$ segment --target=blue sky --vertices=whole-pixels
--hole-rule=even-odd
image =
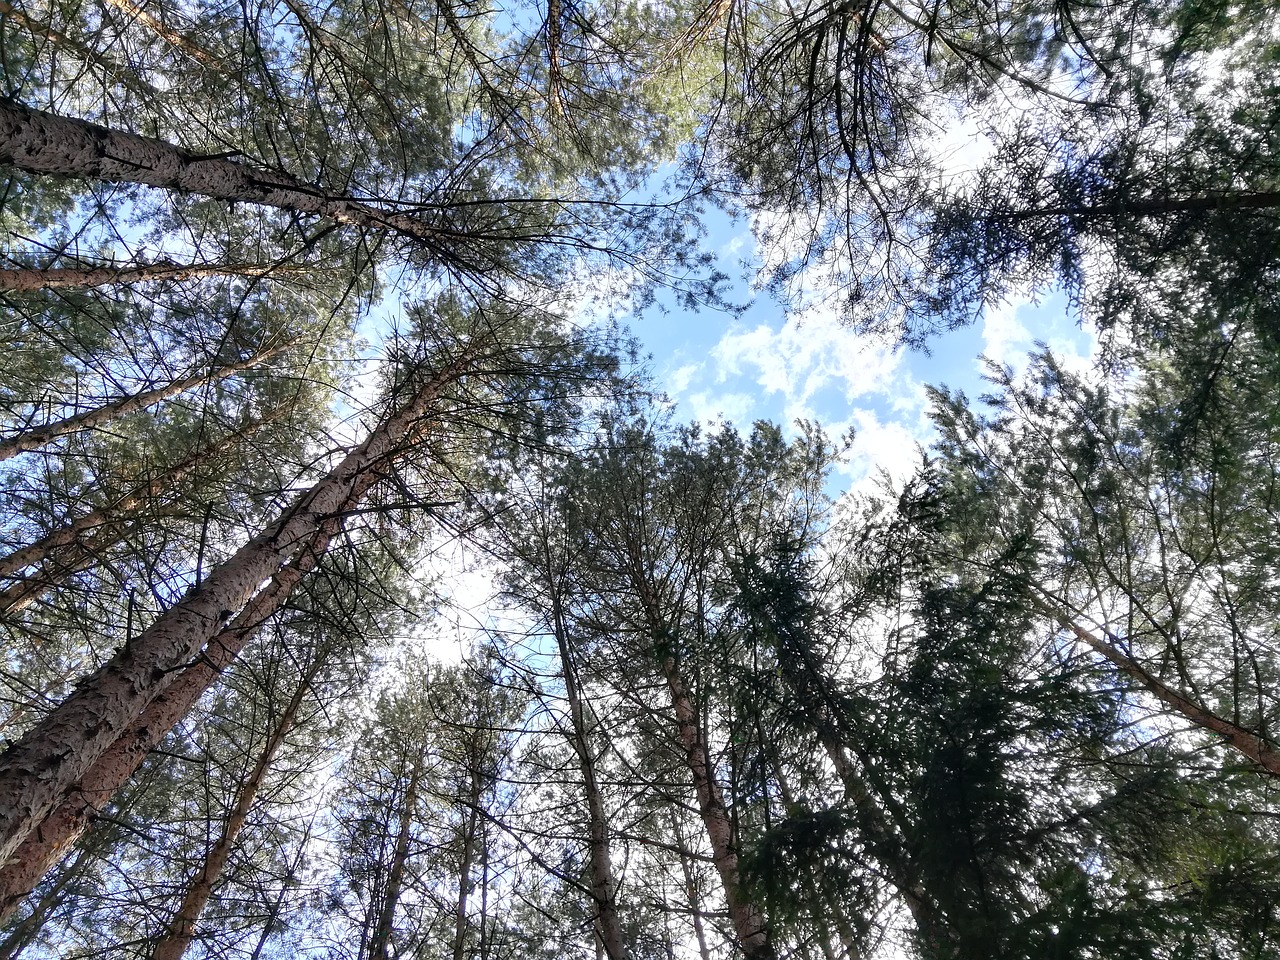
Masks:
[[[1061,294],[1021,298],[989,311],[973,326],[934,339],[930,355],[900,348],[877,338],[859,335],[839,324],[836,308],[823,306],[820,286],[806,288],[816,305],[787,318],[781,306],[766,293],[756,294],[750,308],[739,318],[708,310],[691,314],[677,308],[651,309],[629,323],[652,359],[650,365],[658,385],[675,401],[677,420],[710,422],[724,419],[746,429],[757,419],[770,419],[793,431],[796,418],[816,420],[835,436],[853,427],[856,437],[846,465],[833,479],[833,495],[847,489],[869,490],[882,469],[901,481],[919,461],[919,446],[931,441],[925,384],[945,384],[975,397],[984,392],[982,355],[1020,370],[1038,340],[1046,343],[1071,366],[1081,366],[1093,356],[1094,337],[1076,325]],[[712,223],[708,243],[721,254],[724,268],[732,275],[742,274],[741,260],[755,251],[748,228],[726,222]],[[740,281],[733,299],[744,301],[752,297],[748,282]]]

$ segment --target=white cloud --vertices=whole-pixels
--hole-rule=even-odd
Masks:
[[[758,398],[750,394],[735,392],[721,393],[703,390],[686,397],[685,405],[694,421],[705,423],[716,421],[725,421],[741,427],[764,415],[758,406]]]
[[[725,335],[712,350],[719,382],[735,376],[750,376],[768,393],[781,394],[788,407],[807,410],[818,391],[833,386],[849,402],[873,394],[891,395],[901,383],[901,355],[883,341],[859,335],[841,324],[834,309],[818,306],[786,320],[779,330],[763,324],[748,330],[736,329]]]
[[[1029,299],[1020,298],[1000,304],[984,309],[982,321],[983,356],[999,365],[1011,364],[1020,368],[1025,366],[1026,353],[1033,347],[1033,336],[1024,323],[1018,318],[1019,311],[1030,305]]]

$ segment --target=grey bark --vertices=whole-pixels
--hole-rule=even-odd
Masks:
[[[29,108],[11,99],[0,98],[0,162],[28,172],[138,184],[234,202],[251,203],[322,217],[335,223],[396,233],[415,240],[446,262],[480,273],[492,264],[468,261],[463,249],[484,238],[475,231],[453,229],[446,223],[429,221],[426,217],[385,208],[348,196],[334,195],[280,171],[254,167],[222,157],[203,155],[167,142]]]
[[[449,383],[465,374],[474,362],[475,341],[423,387],[410,402],[389,416],[359,445],[260,534],[248,542],[146,630],[131,641],[0,758],[0,863],[5,863],[65,797],[77,782],[129,726],[245,604],[327,524],[358,504],[372,485],[388,470],[397,450]]]

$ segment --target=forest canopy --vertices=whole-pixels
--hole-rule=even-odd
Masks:
[[[0,958],[598,960],[963,960],[1280,958],[1280,476],[1280,8],[1263,2],[631,2],[555,0],[487,6],[447,0],[0,0],[0,725]],[[706,224],[727,216],[754,236],[746,283],[786,313],[820,301],[858,335],[917,351],[1020,297],[1054,294],[1098,342],[1090,366],[1039,347],[1023,370],[991,363],[983,397],[930,387],[932,435],[911,475],[841,495],[832,480],[859,440],[814,423],[687,423],[646,371],[645,323],[654,302],[722,321],[740,306]]]

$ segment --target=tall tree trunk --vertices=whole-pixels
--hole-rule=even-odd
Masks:
[[[0,558],[0,578],[12,578],[24,568],[41,561],[52,558],[61,550],[78,542],[86,532],[116,522],[124,516],[152,502],[211,459],[231,449],[286,414],[293,405],[289,404],[277,408],[247,428],[238,430],[203,448],[111,503],[80,516],[43,537]]]
[[[794,626],[779,622],[777,655],[783,681],[797,700],[807,705],[812,728],[843,786],[846,800],[858,814],[858,824],[868,849],[903,899],[923,940],[943,951],[955,943],[934,899],[919,881],[916,865],[898,829],[906,826],[905,817],[888,789],[882,783],[872,787],[859,772],[836,718],[841,715],[841,707],[832,696],[830,683],[802,628],[794,633]],[[864,751],[857,755],[864,769],[871,770],[874,762]],[[882,805],[887,805],[892,818],[886,816]]]
[[[82,289],[108,285],[164,280],[181,281],[222,276],[264,277],[313,269],[299,265],[243,263],[207,264],[181,264],[163,260],[158,262],[127,265],[45,268],[20,268],[0,269],[0,291],[29,292],[47,289]]]
[[[479,770],[473,767],[470,793],[468,798],[469,808],[462,838],[463,846],[459,874],[459,889],[454,918],[454,933],[452,949],[452,960],[462,960],[465,954],[468,914],[468,905],[477,834],[479,826],[482,789],[482,778]]]
[[[7,919],[33,888],[140,767],[148,754],[156,747],[238,655],[263,622],[282,605],[302,578],[318,563],[338,527],[337,521],[328,523],[298,559],[279,573],[236,619],[234,623],[211,641],[200,657],[177,678],[111,746],[74,787],[59,806],[20,847],[0,871],[0,922]]]
[[[140,184],[234,202],[252,203],[324,218],[336,223],[397,233],[419,242],[443,262],[481,273],[489,264],[468,260],[464,249],[482,239],[485,231],[456,230],[443,223],[431,224],[424,217],[387,209],[347,196],[331,195],[286,173],[249,166],[225,158],[202,155],[167,142],[29,108],[10,99],[0,98],[0,162],[28,172]]]
[[[372,935],[368,955],[371,960],[391,960],[391,942],[394,926],[395,913],[402,891],[412,838],[413,817],[421,780],[422,756],[415,756],[412,761],[411,772],[399,813],[396,839],[385,892]]]
[[[35,36],[44,38],[54,46],[70,53],[85,63],[95,65],[123,87],[152,98],[158,98],[161,92],[140,77],[138,70],[130,65],[113,60],[104,54],[57,30],[49,23],[36,20],[5,0],[0,0],[0,16],[19,25]]]
[[[712,850],[712,858],[723,885],[732,924],[745,954],[751,960],[771,960],[775,955],[760,907],[743,892],[739,870],[735,834],[719,784],[715,778],[699,719],[675,657],[665,654],[660,664],[667,684],[687,765],[693,779],[701,816]]]
[[[265,530],[248,542],[139,636],[129,641],[111,660],[79,685],[74,693],[0,757],[0,863],[5,863],[126,729],[244,605],[330,522],[338,522],[390,468],[399,449],[447,386],[474,366],[480,343],[476,339],[419,389],[411,401],[387,417],[370,435]]]
[[[0,442],[0,462],[22,453],[41,448],[60,437],[99,426],[119,417],[141,410],[195,387],[206,385],[255,367],[275,357],[296,343],[296,339],[264,348],[244,360],[176,380],[162,386],[117,399],[102,406],[50,423],[28,429],[17,435]]]
[[[678,816],[673,809],[671,813],[672,830],[681,867],[686,901],[688,905],[698,947],[700,960],[711,960],[711,955],[706,935],[703,913],[695,877]]]
[[[221,58],[202,47],[128,0],[105,0],[109,5],[119,10],[135,23],[141,23],[165,41],[203,65],[215,69],[224,69],[225,65]]]
[[[598,939],[610,960],[626,960],[625,944],[617,910],[606,815],[596,775],[583,702],[570,647],[559,588],[555,580],[548,548],[545,560],[550,589],[553,625],[560,657],[573,730],[572,741],[578,760],[588,807],[589,845],[592,874],[592,896],[595,903],[595,926]]]
[[[1039,610],[1137,682],[1158,700],[1197,726],[1219,735],[1233,748],[1273,776],[1280,776],[1280,753],[1271,742],[1251,731],[1214,713],[1192,697],[1166,684],[1143,666],[1141,662],[1121,648],[1121,643],[1103,628],[1101,636],[1080,626],[1069,612],[1043,596],[1038,593],[1032,596],[1032,602]]]
[[[180,960],[195,937],[197,924],[224,870],[239,834],[246,821],[272,763],[294,725],[298,712],[305,700],[311,683],[323,665],[323,657],[316,657],[300,679],[298,685],[263,747],[254,767],[242,785],[217,840],[209,850],[202,866],[192,879],[172,920],[151,954],[152,960]]]
[[[773,960],[776,954],[769,938],[763,910],[743,891],[739,869],[735,831],[714,772],[698,715],[674,653],[660,652],[659,665],[670,695],[679,737],[698,800],[700,813],[712,850],[712,859],[723,885],[731,922],[742,949],[748,960]],[[662,617],[658,600],[646,578],[643,560],[633,546],[629,559],[631,585],[640,599],[648,631],[656,647],[660,645],[670,632]]]
[[[32,906],[30,913],[10,930],[0,945],[0,960],[15,960],[33,941],[52,913],[67,895],[67,888],[78,879],[93,859],[100,855],[101,851],[92,846],[86,846],[81,848],[74,860],[57,878]]]

